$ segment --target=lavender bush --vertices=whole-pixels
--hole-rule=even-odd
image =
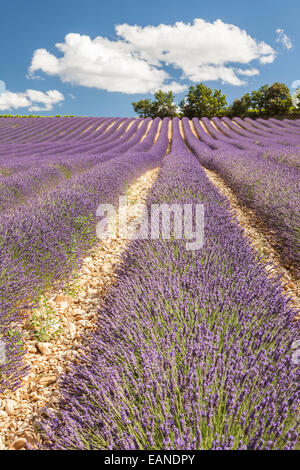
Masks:
[[[205,203],[205,246],[197,252],[187,251],[183,240],[166,240],[136,241],[132,243],[119,270],[118,282],[111,290],[105,305],[99,312],[98,329],[87,338],[88,344],[77,365],[61,381],[62,398],[59,414],[48,412],[43,424],[43,431],[49,443],[47,448],[70,449],[293,449],[297,440],[296,411],[298,402],[297,369],[292,360],[292,345],[297,333],[293,312],[284,297],[278,280],[269,279],[263,266],[230,214],[228,201],[209,182],[194,156],[187,149],[180,135],[178,121],[173,119],[173,141],[170,154],[164,159],[161,171],[148,199],[148,203]]]
[[[277,278],[268,278],[263,262],[251,248],[242,230],[231,216],[229,203],[209,181],[199,163],[218,172],[234,190],[242,202],[253,208],[265,221],[276,236],[284,259],[296,266],[299,259],[299,172],[297,164],[298,123],[271,124],[242,122],[240,127],[225,120],[213,120],[215,127],[207,120],[193,120],[194,134],[187,119],[181,121],[185,140],[181,136],[178,118],[174,118],[171,152],[162,160],[168,148],[168,119],[149,121],[135,120],[128,129],[129,119],[70,118],[66,121],[59,119],[40,123],[32,120],[10,119],[0,125],[0,165],[3,195],[10,185],[19,184],[26,204],[12,202],[11,209],[0,213],[0,338],[5,340],[8,362],[0,367],[0,391],[17,387],[26,370],[22,362],[22,339],[14,327],[21,306],[30,306],[36,292],[66,278],[77,263],[95,241],[95,208],[102,202],[115,203],[119,195],[133,178],[162,163],[160,174],[150,193],[147,203],[205,204],[205,245],[198,251],[186,251],[185,240],[150,240],[132,242],[119,269],[118,278],[99,313],[97,328],[87,339],[81,358],[61,380],[62,401],[57,415],[47,411],[42,425],[47,449],[294,449],[297,441],[298,369],[292,358],[299,325]],[[55,186],[44,192],[33,177],[39,175],[42,183],[51,180],[53,170]],[[61,178],[51,165],[59,164],[71,171],[70,178]],[[151,122],[147,136],[141,140]],[[37,192],[30,196],[30,187]]]
[[[89,153],[86,161],[92,163],[92,167],[80,174],[74,175],[44,192],[26,200],[26,204],[13,204],[10,210],[5,210],[0,213],[0,313],[0,339],[5,342],[9,361],[0,367],[0,392],[9,387],[14,389],[26,369],[21,365],[22,354],[22,345],[16,325],[18,321],[18,314],[21,309],[30,307],[35,296],[43,290],[66,278],[78,261],[95,241],[96,209],[100,203],[114,202],[132,179],[158,165],[166,150],[168,118],[163,123],[161,135],[155,144],[153,137],[151,152],[137,152],[127,153],[113,152],[117,139],[111,145],[106,144],[105,150],[110,149],[110,154],[101,153],[92,161]],[[23,174],[22,197],[29,194],[31,189],[41,189],[45,182],[51,182],[50,176],[57,175],[57,171],[46,167],[26,172],[21,171],[14,176],[7,178],[18,178],[20,188]],[[141,121],[137,120],[131,127],[136,130]],[[56,163],[56,159],[48,158],[48,165]],[[84,161],[84,153],[77,156],[78,161]],[[139,143],[132,138],[132,149]],[[73,163],[76,168],[79,164],[74,157]],[[134,133],[130,132],[126,135],[130,139]],[[6,184],[5,189],[9,191],[10,186]]]
[[[252,208],[263,220],[274,236],[274,245],[278,250],[284,263],[299,268],[300,250],[300,179],[298,169],[294,167],[297,163],[297,151],[295,151],[291,160],[287,156],[285,161],[296,160],[290,164],[284,164],[280,161],[281,150],[270,152],[241,151],[237,149],[229,151],[220,149],[214,152],[203,152],[201,148],[197,148],[197,144],[190,134],[186,132],[186,141],[201,163],[209,169],[213,170],[220,174],[237,195],[242,203]],[[184,128],[187,129],[188,125],[187,119],[183,117]]]

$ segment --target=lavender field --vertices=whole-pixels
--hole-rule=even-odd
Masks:
[[[96,211],[99,204],[115,204],[137,179],[151,170],[159,169],[157,178],[149,190],[146,202],[148,209],[154,204],[204,204],[204,246],[199,249],[187,251],[185,239],[151,239],[130,241],[116,269],[116,280],[96,305],[97,318],[93,329],[85,331],[79,354],[58,377],[59,399],[56,409],[46,403],[35,430],[39,435],[37,446],[44,449],[123,449],[197,449],[201,450],[232,449],[296,449],[298,444],[299,400],[299,355],[295,349],[299,335],[299,311],[294,301],[287,294],[279,274],[270,276],[267,260],[253,247],[232,211],[231,203],[208,176],[212,171],[234,194],[242,211],[250,211],[268,236],[280,268],[288,272],[295,286],[299,286],[300,234],[300,120],[206,118],[156,119],[67,117],[63,118],[0,118],[0,346],[0,403],[20,391],[30,371],[26,358],[27,351],[24,336],[24,318],[34,316],[40,297],[63,288],[80,268],[83,259],[102,243],[96,236]],[[41,341],[55,346],[56,337]]]

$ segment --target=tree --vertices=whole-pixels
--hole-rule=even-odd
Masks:
[[[267,114],[271,116],[281,114],[287,113],[292,105],[292,100],[289,88],[283,83],[276,82],[272,86],[267,89],[266,94],[266,101],[265,110]]]
[[[238,116],[242,117],[246,115],[251,107],[251,97],[248,93],[244,95],[239,99],[234,100],[233,104],[229,107],[229,112],[231,116]]]
[[[132,104],[134,108],[134,111],[141,117],[145,118],[151,116],[151,103],[150,99],[143,99],[137,102],[133,102]]]
[[[289,88],[283,83],[275,82],[273,85],[269,86],[267,84],[263,86],[258,90],[252,92],[251,96],[251,100],[252,108],[267,116],[271,116],[286,113],[292,105],[292,98],[290,94]]]
[[[141,100],[137,102],[133,102],[132,104],[136,113],[141,117],[151,117],[153,118],[158,117],[162,118],[167,117],[173,118],[173,117],[177,116],[177,107],[174,101],[174,96],[172,91],[166,92],[159,90],[154,94],[155,100],[151,102],[151,100],[147,99]]]
[[[269,88],[270,87],[266,84],[259,88],[259,90],[252,91],[251,96],[251,107],[255,110],[262,112],[266,109],[267,103],[267,93]]]
[[[222,95],[221,90],[215,90],[213,93],[213,90],[201,83],[194,86],[190,86],[188,93],[185,99],[181,101],[180,106],[182,114],[190,119],[194,117],[208,117],[208,118],[224,114],[227,102],[226,99],[226,95]]]
[[[155,99],[152,103],[151,108],[152,113],[152,117],[158,117],[162,118],[166,117],[170,117],[172,118],[177,116],[177,107],[174,101],[174,96],[172,91],[170,91],[165,93],[160,90],[154,94]]]

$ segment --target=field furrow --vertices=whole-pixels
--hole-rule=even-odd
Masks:
[[[25,439],[24,448],[59,449],[111,449],[116,450],[193,449],[295,449],[298,438],[299,369],[300,177],[300,125],[298,121],[237,118],[91,118],[10,118],[0,120],[0,447],[13,449],[16,439]],[[99,226],[104,230],[111,226],[115,237],[99,240]],[[124,230],[120,204],[125,194],[128,213]],[[118,213],[117,224],[108,219]]]

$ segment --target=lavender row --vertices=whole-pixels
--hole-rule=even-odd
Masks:
[[[26,170],[15,172],[10,176],[1,176],[1,169],[0,172],[0,211],[12,209],[16,205],[21,203],[28,202],[28,198],[39,196],[43,197],[44,193],[52,189],[60,183],[68,180],[75,175],[83,172],[102,162],[107,160],[100,155],[98,156],[90,156],[74,155],[73,157],[63,158],[53,158],[45,163],[32,165]]]
[[[258,152],[263,158],[267,158],[272,159],[285,165],[291,166],[300,169],[300,149],[299,149],[292,145],[288,146],[277,145],[271,140],[266,141],[266,139],[256,140],[254,146],[249,137],[246,137],[245,131],[244,131],[238,127],[229,120],[224,118],[222,122],[218,117],[211,119],[219,129],[229,137],[235,138],[239,138],[240,141],[246,143],[249,149],[258,151]],[[229,126],[229,129],[225,127],[224,122]]]
[[[41,159],[33,157],[25,159],[22,163],[19,169],[24,171],[15,172],[10,177],[11,166],[6,166],[5,169],[8,173],[0,176],[0,211],[11,208],[18,204],[38,195],[44,196],[44,192],[49,190],[61,182],[72,177],[75,173],[85,171],[97,164],[102,163],[116,157],[130,149],[135,152],[149,149],[153,144],[158,124],[160,119],[156,121],[153,129],[155,133],[151,132],[146,142],[140,142],[141,138],[144,136],[149,124],[153,121],[149,118],[142,123],[136,132],[136,127],[141,123],[135,122],[130,129],[132,137],[125,134],[120,140],[115,140],[112,145],[106,146],[107,151],[96,155],[88,154],[68,156],[53,157],[52,152],[46,159],[46,156]],[[24,170],[23,164],[29,169]],[[93,151],[97,153],[97,146]],[[81,149],[79,145],[78,150],[79,153]],[[16,164],[14,164],[14,170],[16,170]],[[33,161],[34,165],[29,164]]]
[[[275,148],[271,151],[266,149],[264,153],[262,154],[263,158],[273,160],[282,164],[293,168],[296,170],[300,170],[300,149],[290,146],[283,149],[277,149]]]
[[[12,143],[16,145],[25,144],[25,145],[29,143],[33,144],[36,142],[53,141],[58,142],[65,141],[71,138],[72,139],[79,137],[87,130],[89,126],[99,122],[99,125],[103,123],[111,121],[110,119],[100,118],[87,118],[65,119],[61,119],[44,121],[43,120],[32,122],[32,128],[16,128],[18,129],[13,128],[9,131],[0,136],[0,140],[8,144]],[[120,122],[125,119],[115,119]]]
[[[69,131],[73,132],[80,126],[85,126],[87,121],[89,121],[89,118],[57,118],[57,120],[51,119],[32,120],[29,126],[20,127],[11,129],[10,132],[5,133],[5,137],[1,139],[8,142],[11,141],[15,142],[19,141],[34,140],[39,134],[42,130],[42,135],[50,136],[54,136],[60,133]]]
[[[263,144],[259,143],[256,141],[253,142],[253,139],[240,135],[235,132],[230,128],[227,127],[223,121],[216,117],[215,116],[212,120],[212,121],[218,130],[231,139],[234,139],[234,142],[239,141],[241,145],[236,145],[237,149],[238,148],[244,149],[259,150]]]
[[[76,121],[76,119],[71,118],[71,122],[60,118],[56,121],[50,120],[43,121],[42,119],[36,122],[33,120],[28,122],[26,126],[20,126],[16,128],[13,127],[9,132],[6,132],[4,138],[0,139],[8,142],[12,140],[15,142],[25,137],[25,139],[35,135],[39,131],[47,132],[48,128],[49,129],[61,127],[73,125]]]
[[[184,240],[153,240],[132,242],[118,273],[118,280],[109,293],[106,303],[100,312],[96,331],[86,338],[88,343],[78,361],[60,382],[62,398],[59,413],[53,414],[49,409],[42,425],[50,449],[102,449],[124,450],[141,449],[273,449],[293,449],[297,441],[296,409],[298,404],[297,369],[292,360],[292,344],[295,339],[298,326],[278,281],[269,279],[264,268],[244,237],[242,230],[232,219],[228,202],[209,182],[196,159],[186,148],[181,138],[177,121],[173,120],[173,138],[171,152],[164,160],[161,171],[148,200],[149,213],[151,204],[205,204],[205,241],[203,249],[187,252]]]
[[[86,130],[86,122],[83,127],[85,130],[70,136],[70,134],[60,139],[57,136],[53,142],[48,135],[45,136],[37,129],[38,141],[36,142],[21,142],[5,143],[1,142],[1,154],[8,155],[17,151],[21,155],[31,150],[38,151],[48,150],[58,148],[61,150],[65,148],[69,149],[76,146],[80,142],[84,142],[87,140],[92,141],[91,137]],[[93,137],[101,138],[110,124],[114,124],[110,120],[106,120],[95,127],[95,131]],[[125,120],[115,120],[115,124],[113,128],[108,131],[103,137],[106,138],[110,136]]]
[[[168,146],[168,119],[164,119],[162,125],[160,136],[149,152],[138,153],[128,152],[101,164],[95,166],[81,175],[76,176],[57,188],[44,194],[43,198],[29,199],[28,204],[17,206],[13,211],[0,214],[0,292],[0,339],[7,344],[8,363],[0,368],[0,391],[17,386],[24,371],[22,364],[22,352],[19,342],[19,335],[16,329],[11,337],[11,329],[18,320],[18,312],[24,307],[29,308],[32,304],[31,300],[44,289],[64,280],[95,241],[96,208],[101,203],[114,202],[122,191],[133,178],[158,165]]]
[[[300,135],[296,133],[292,133],[290,130],[286,129],[282,129],[267,121],[262,119],[253,120],[249,118],[245,118],[245,121],[249,123],[254,127],[257,129],[261,130],[263,132],[267,132],[273,135],[278,136],[285,136],[291,139],[295,139],[295,141],[299,143]]]
[[[228,150],[206,153],[191,140],[189,133],[186,133],[187,144],[191,147],[201,164],[209,169],[217,172],[235,192],[242,203],[253,209],[263,220],[275,239],[274,243],[280,254],[284,263],[297,267],[300,259],[300,240],[299,236],[300,218],[300,183],[299,172],[294,168],[269,158],[264,158],[254,152],[228,151]]]
[[[263,132],[253,127],[249,124],[243,120],[239,118],[235,118],[231,121],[228,117],[224,117],[220,119],[234,132],[241,136],[251,140],[255,144],[262,148],[268,147],[268,149],[277,148],[282,148],[290,144],[289,140],[284,140],[279,136],[275,136],[267,132]]]
[[[257,121],[258,122],[264,125],[266,129],[272,129],[277,131],[281,133],[284,132],[286,136],[287,135],[297,136],[300,137],[300,132],[292,126],[288,125],[285,123],[280,123],[282,122],[275,119],[271,119],[273,118],[266,120],[267,119],[258,118]]]
[[[269,130],[257,122],[247,118],[243,119],[238,118],[234,118],[234,121],[238,123],[242,128],[253,134],[258,135],[260,140],[263,138],[267,142],[275,144],[279,144],[284,146],[293,144],[294,145],[298,145],[300,142],[299,138],[296,135],[295,137],[284,134],[280,135],[274,131]]]
[[[217,140],[228,144],[231,145],[236,148],[242,149],[242,150],[251,148],[251,146],[247,143],[246,143],[240,139],[235,139],[231,137],[233,136],[224,135],[224,133],[219,130],[216,130],[209,119],[207,118],[202,118],[201,120],[212,137]],[[255,146],[253,145],[252,145],[253,148]]]
[[[140,123],[140,121],[136,121],[127,132],[126,130],[128,123],[124,122],[119,129],[114,132],[112,136],[106,136],[99,143],[79,144],[78,142],[71,145],[70,143],[63,146],[55,146],[50,149],[46,147],[42,153],[40,147],[37,151],[32,149],[29,156],[27,152],[23,155],[15,150],[17,157],[12,159],[9,161],[4,157],[2,157],[2,162],[0,169],[1,173],[10,174],[30,167],[39,163],[50,162],[59,154],[61,159],[62,157],[67,159],[74,155],[74,153],[78,154],[91,155],[110,150],[124,142],[127,142],[134,134],[136,129]]]

